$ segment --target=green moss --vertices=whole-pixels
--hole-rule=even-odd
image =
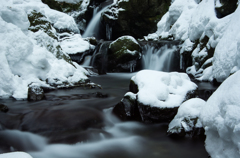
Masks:
[[[42,0],[42,2],[48,5],[51,9],[58,10],[58,11],[67,13],[68,12],[80,10],[79,9],[82,3],[82,1],[81,1],[78,3],[72,3],[60,2],[53,0]]]
[[[38,32],[36,31],[42,30],[46,33],[51,37],[54,39],[57,39],[57,37],[54,32],[54,30],[50,22],[48,21],[46,16],[41,13],[34,10],[34,11],[31,12],[28,16],[28,17],[30,24],[29,30],[33,32]]]

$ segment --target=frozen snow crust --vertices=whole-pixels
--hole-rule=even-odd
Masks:
[[[59,42],[55,39],[51,37],[41,29],[35,33],[28,30],[30,23],[27,16],[34,10],[41,12],[57,29],[66,28],[75,32],[79,32],[73,18],[65,14],[51,9],[46,5],[41,2],[41,0],[0,0],[1,5],[0,8],[0,72],[0,98],[11,97],[18,99],[23,99],[27,98],[28,84],[34,83],[44,87],[50,87],[53,85],[56,87],[71,86],[77,83],[83,82],[87,79],[86,74],[89,74],[83,68],[68,60],[68,55],[62,51]],[[52,28],[53,32],[54,28]]]
[[[196,90],[197,86],[195,83],[191,82],[187,74],[183,73],[173,72],[168,73],[159,71],[149,70],[143,70],[139,72],[134,76],[133,76],[131,80],[137,85],[138,89],[138,94],[137,92],[139,102],[152,107],[165,108],[172,108],[180,106],[180,104],[184,101],[187,94],[189,92]]]
[[[223,81],[231,74],[240,69],[240,54],[239,56],[240,30],[239,26],[240,18],[239,16],[240,12],[240,6],[233,13],[219,19],[215,9],[222,5],[221,1],[207,0],[198,1],[194,0],[173,0],[168,12],[161,19],[158,24],[158,31],[145,37],[147,39],[172,39],[181,40],[184,42],[182,52],[180,53],[188,52],[192,53],[188,57],[192,57],[193,66],[188,68],[187,72],[202,81],[211,81],[215,79],[219,82]],[[237,3],[235,1],[227,3]]]
[[[225,158],[229,157],[234,158],[240,157],[240,152],[239,154],[240,146],[240,104],[240,79],[239,81],[240,75],[240,71],[238,71],[223,82],[220,87],[216,90],[203,107],[200,114],[201,121],[205,130],[206,138],[206,151],[210,154],[212,158]]]

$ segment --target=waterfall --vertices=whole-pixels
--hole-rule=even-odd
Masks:
[[[177,46],[170,46],[170,47],[167,45],[163,46],[159,49],[157,49],[153,46],[149,45],[145,45],[143,49],[142,63],[144,69],[148,69],[162,71],[168,72],[172,71],[176,71],[175,66],[173,66],[177,64],[179,68],[179,64],[177,63],[179,59],[176,59],[176,51],[178,50]]]
[[[93,15],[94,14],[92,19],[88,25],[87,29],[86,30],[82,36],[83,38],[90,37],[95,37],[97,38],[99,34],[100,29],[99,31],[100,26],[101,14],[106,10],[109,5],[112,5],[110,4],[106,6],[98,12],[97,13],[98,8],[96,9],[95,7]]]
[[[92,56],[90,55],[87,56],[86,55],[82,64],[82,66],[90,66],[90,63]]]

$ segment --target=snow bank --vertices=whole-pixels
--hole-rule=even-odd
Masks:
[[[77,82],[88,79],[85,74],[89,74],[84,69],[74,63],[67,62],[68,56],[61,51],[58,41],[52,38],[42,31],[41,30],[35,33],[28,31],[29,23],[27,13],[29,13],[35,9],[44,12],[44,14],[47,9],[49,13],[52,10],[38,0],[23,1],[9,1],[1,0],[0,13],[0,68],[0,97],[13,97],[17,99],[23,99],[27,98],[28,85],[34,82],[38,84],[39,86],[50,87],[50,85],[61,86],[70,86]],[[52,11],[52,15],[54,12],[60,16],[59,12]],[[68,23],[69,18],[66,18],[66,23]],[[70,17],[65,15],[61,17]]]
[[[205,144],[206,142],[206,150],[213,158],[240,157],[240,152],[239,154],[240,146],[240,114],[240,83],[240,71],[238,71],[223,82],[221,85],[213,94],[208,100],[206,104],[204,105],[200,114],[200,118],[204,128],[205,128],[206,139]]]
[[[10,153],[0,154],[0,158],[32,158],[29,154],[22,152],[14,152]]]
[[[168,130],[168,133],[178,133],[178,134],[182,132],[182,130],[186,133],[194,130],[194,128],[201,128],[202,126],[202,124],[199,119],[200,112],[202,108],[205,104],[206,102],[203,100],[198,98],[194,98],[188,100],[181,105],[180,106],[178,110],[177,114],[171,122],[170,122]]]
[[[139,92],[137,93],[138,95],[138,101],[144,104],[145,105],[149,105],[153,107],[169,107],[167,108],[177,107],[183,102],[187,93],[196,89],[197,87],[196,83],[191,82],[187,74],[174,72],[168,73],[158,71],[150,70],[142,70],[135,75],[131,79],[138,87]]]
[[[207,0],[198,1],[192,0],[174,0],[171,5],[168,12],[162,17],[158,24],[158,30],[156,33],[148,35],[145,39],[158,39],[159,37],[163,39],[167,38],[171,39],[173,37],[178,40],[187,41],[189,40],[196,43],[196,47],[191,47],[193,48],[192,52],[193,64],[196,70],[197,77],[200,80],[212,81],[214,77],[216,80],[220,82],[224,81],[229,75],[239,70],[239,53],[238,46],[240,42],[239,27],[237,27],[240,20],[239,17],[240,10],[238,6],[237,10],[234,13],[219,19],[216,14],[215,7],[219,7],[221,5],[219,1]],[[214,57],[210,64],[205,63],[205,61],[213,57]],[[194,69],[187,71],[194,71]],[[207,67],[214,65],[210,68]],[[207,68],[209,69],[205,70]]]

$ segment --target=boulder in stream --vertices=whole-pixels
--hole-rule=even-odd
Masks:
[[[169,122],[173,119],[177,112],[179,106],[185,101],[195,96],[195,92],[197,88],[196,84],[190,81],[189,77],[184,73],[179,73],[175,72],[169,73],[157,71],[149,70],[142,70],[132,77],[130,84],[130,92],[127,93],[122,101],[114,107],[113,112],[119,117],[124,120],[136,120],[151,123],[165,122]]]
[[[7,106],[3,104],[0,104],[0,111],[4,112],[5,113],[9,111],[7,110],[9,110]]]
[[[112,42],[109,46],[108,61],[108,70],[113,71],[120,71],[120,72],[124,71],[133,72],[134,70],[140,63],[139,64],[141,57],[141,48],[139,44],[133,37],[129,36],[124,36],[120,37],[116,40]]]

